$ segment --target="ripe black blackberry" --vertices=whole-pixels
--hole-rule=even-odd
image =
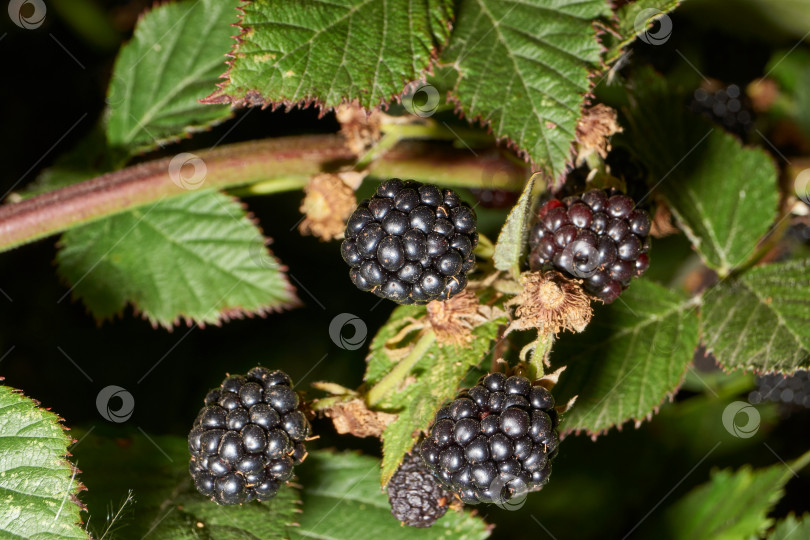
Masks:
[[[559,422],[551,393],[543,386],[533,386],[527,378],[519,376],[506,377],[503,373],[491,373],[481,379],[476,386],[461,391],[451,403],[438,411],[428,436],[421,444],[420,451],[425,463],[443,485],[456,494],[467,504],[475,504],[479,502],[502,503],[519,494],[540,489],[546,482],[551,472],[551,462],[558,452],[559,436],[557,426]]]
[[[612,303],[628,285],[633,277],[642,275],[649,266],[649,235],[651,220],[647,212],[636,208],[633,200],[628,196],[599,189],[593,189],[579,196],[569,196],[562,200],[552,199],[542,207],[530,235],[531,252],[529,258],[531,270],[539,270],[548,264],[570,276],[584,280],[583,289],[606,303]]]
[[[358,288],[401,304],[425,304],[433,300],[446,300],[463,290],[467,283],[467,273],[475,264],[474,248],[478,242],[475,213],[454,191],[412,181],[404,181],[394,178],[381,184],[372,198],[362,201],[348,221],[341,249],[342,256],[351,268],[349,274],[352,281]]]
[[[255,500],[267,500],[274,497],[281,485],[292,477],[293,466],[303,461],[307,454],[304,442],[311,434],[311,427],[305,415],[299,408],[299,400],[288,375],[281,371],[272,371],[262,367],[254,367],[244,376],[235,375],[227,377],[218,388],[213,389],[205,396],[205,406],[200,410],[188,438],[191,457],[189,469],[197,489],[203,495],[220,504],[238,504]]]
[[[791,408],[805,407],[810,409],[810,371],[804,370],[799,370],[791,375],[775,374],[760,376],[757,380],[757,389],[749,394],[749,401],[754,404],[762,403],[767,401],[781,403]]]
[[[419,528],[427,528],[446,513],[452,495],[443,489],[425,465],[418,451],[414,450],[411,454],[407,455],[387,485],[387,491],[392,513],[396,519],[407,525]]]
[[[753,119],[750,104],[740,88],[735,84],[718,88],[716,84],[696,89],[690,106],[691,110],[703,116],[743,139],[747,136],[753,125]]]

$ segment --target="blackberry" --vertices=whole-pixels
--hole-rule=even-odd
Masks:
[[[407,455],[388,483],[387,490],[392,513],[396,519],[407,525],[419,528],[427,528],[446,513],[452,494],[444,490],[426,467],[418,451],[414,450],[411,454]]]
[[[753,121],[750,103],[737,85],[733,84],[726,87],[720,87],[716,84],[710,84],[695,90],[693,99],[690,105],[691,110],[703,116],[744,140],[753,126]]]
[[[760,376],[757,380],[757,389],[749,394],[749,400],[753,405],[767,401],[781,403],[792,408],[804,407],[810,409],[810,371],[804,370],[799,370],[791,375],[775,374]]]
[[[280,371],[272,371],[262,367],[254,367],[244,376],[235,375],[227,377],[220,386],[208,392],[188,438],[191,457],[189,469],[197,490],[203,495],[220,504],[238,504],[255,500],[267,500],[274,497],[281,485],[292,477],[293,466],[301,462],[307,455],[304,443],[311,433],[309,421],[299,407],[299,398],[288,375]]]
[[[492,373],[483,377],[476,386],[460,391],[454,400],[438,411],[428,437],[421,443],[420,452],[426,465],[443,485],[467,504],[475,504],[479,502],[502,503],[519,494],[539,489],[546,483],[551,471],[551,462],[558,452],[559,436],[557,429],[559,420],[551,393],[543,386],[532,386],[527,378],[519,376],[506,377],[503,373]]]
[[[382,183],[371,198],[361,202],[348,221],[341,249],[342,257],[351,267],[349,275],[353,283],[360,289],[401,304],[425,304],[433,300],[448,300],[467,286],[467,274],[475,264],[473,250],[478,242],[475,213],[452,189],[441,190],[436,186],[394,178]]]
[[[649,235],[651,220],[648,212],[636,208],[633,200],[628,196],[599,189],[593,189],[579,196],[569,196],[562,200],[550,199],[539,211],[537,221],[531,230],[529,264],[532,270],[538,270],[548,264],[572,277],[584,279],[583,289],[606,303],[612,303],[628,285],[632,278],[643,274],[649,266]]]

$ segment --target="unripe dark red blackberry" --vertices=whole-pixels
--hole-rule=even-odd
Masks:
[[[551,471],[551,462],[557,453],[559,441],[557,426],[559,422],[551,393],[543,386],[532,386],[527,378],[519,376],[506,377],[503,373],[491,373],[481,379],[476,386],[461,391],[453,401],[438,411],[427,438],[421,443],[420,452],[426,465],[446,488],[454,492],[467,504],[485,503],[502,503],[519,494],[539,489],[546,483]]]
[[[693,111],[702,115],[708,119],[744,140],[754,125],[750,102],[739,86],[734,84],[724,87],[719,83],[705,85],[695,91],[690,107]]]
[[[628,196],[599,189],[593,189],[579,196],[567,197],[563,200],[551,199],[539,210],[537,220],[531,231],[529,264],[532,270],[539,270],[546,266],[550,266],[570,276],[584,280],[583,285],[585,290],[605,303],[612,303],[628,285],[632,278],[643,274],[649,266],[649,235],[651,220],[648,212],[636,208],[633,200]]]
[[[425,304],[433,300],[447,300],[466,288],[468,271],[475,265],[474,249],[478,242],[475,212],[451,190],[413,181],[404,181],[394,178],[381,184],[372,198],[361,202],[348,221],[341,249],[342,256],[351,268],[349,274],[353,283],[359,288],[400,304]]]
[[[293,466],[303,461],[307,454],[304,443],[311,433],[309,421],[299,407],[299,399],[287,374],[255,366],[244,376],[228,376],[219,387],[209,391],[187,439],[191,456],[189,469],[197,490],[203,495],[220,504],[238,504],[255,500],[267,500],[274,497],[281,485],[292,477]]]
[[[396,519],[407,525],[419,528],[427,528],[446,513],[452,494],[444,490],[433,475],[426,467],[417,450],[407,455],[387,485],[387,491],[392,513]]]

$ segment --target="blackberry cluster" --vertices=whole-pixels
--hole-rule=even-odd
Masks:
[[[425,304],[433,300],[447,300],[464,289],[467,284],[467,273],[475,264],[474,248],[478,242],[475,213],[454,191],[447,189],[442,191],[436,186],[394,178],[381,184],[372,198],[362,201],[348,221],[341,249],[342,256],[351,268],[349,275],[353,283],[360,289],[401,304]]]
[[[810,371],[800,370],[791,375],[776,374],[760,376],[757,380],[757,389],[749,394],[749,402],[756,404],[768,401],[781,403],[790,406],[810,408]]]
[[[519,376],[506,377],[503,373],[492,373],[482,378],[476,386],[461,391],[451,403],[439,410],[428,436],[422,443],[420,450],[425,463],[443,485],[460,497],[466,504],[475,504],[479,502],[502,503],[521,493],[538,489],[545,484],[551,472],[551,462],[557,453],[559,441],[557,426],[559,422],[551,393],[543,386],[533,386],[527,378]]]
[[[409,526],[420,528],[427,528],[446,513],[452,495],[444,490],[426,467],[419,453],[415,451],[407,455],[388,483],[387,490],[392,513],[397,520]]]
[[[649,235],[651,220],[647,212],[636,208],[633,200],[628,196],[595,188],[579,196],[569,196],[562,200],[552,199],[542,207],[530,235],[531,252],[529,258],[531,270],[538,270],[548,264],[570,276],[584,280],[583,286],[585,290],[605,303],[612,303],[628,285],[633,277],[642,275],[649,266]]]
[[[695,90],[691,106],[692,111],[702,115],[710,120],[744,139],[753,126],[753,120],[749,105],[739,86],[733,84],[713,91],[702,88]]]
[[[293,466],[303,461],[307,454],[304,442],[311,434],[311,427],[305,415],[299,408],[299,397],[292,387],[290,377],[283,372],[255,366],[244,376],[228,376],[218,388],[212,389],[205,398],[205,406],[200,410],[188,438],[191,459],[189,469],[197,489],[203,495],[220,504],[238,504],[255,500],[268,500],[276,494],[281,485],[292,477]]]

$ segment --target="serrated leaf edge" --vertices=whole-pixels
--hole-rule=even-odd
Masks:
[[[257,318],[264,318],[271,314],[304,306],[297,294],[297,288],[290,283],[287,277],[288,267],[279,260],[268,246],[272,243],[272,238],[265,235],[258,220],[252,212],[248,210],[247,204],[241,199],[223,192],[216,192],[235,202],[243,210],[245,218],[253,225],[264,240],[264,248],[268,257],[276,263],[279,275],[284,283],[284,289],[291,297],[291,301],[272,306],[263,307],[255,310],[246,310],[240,307],[229,308],[217,312],[216,320],[208,323],[179,315],[167,324],[156,319],[141,311],[134,302],[128,301],[126,305],[120,312],[104,317],[96,317],[92,310],[83,303],[75,290],[75,285],[71,284],[68,279],[60,274],[60,281],[66,286],[70,288],[71,301],[81,303],[85,308],[85,312],[93,318],[99,327],[105,322],[123,318],[127,306],[132,308],[133,314],[150,323],[153,329],[162,328],[170,332],[177,328],[181,327],[181,321],[189,328],[198,327],[203,330],[208,325],[219,327],[230,321]],[[56,244],[57,249],[63,249],[65,245],[61,238]],[[214,306],[211,311],[217,310]],[[108,219],[117,217],[113,215]]]
[[[68,493],[71,503],[79,507],[80,512],[87,512],[87,507],[78,496],[82,491],[87,491],[87,487],[78,479],[78,475],[82,472],[69,458],[74,455],[68,449],[78,441],[67,433],[71,429],[64,424],[64,418],[55,413],[49,408],[43,408],[40,401],[25,394],[23,390],[1,384],[5,381],[5,377],[0,376],[0,387],[4,387],[10,390],[12,394],[16,394],[29,401],[33,404],[35,408],[43,412],[43,418],[53,417],[53,424],[57,426],[63,431],[68,439],[64,455],[60,457],[57,465],[67,466],[71,472],[71,477],[70,482],[75,487]],[[85,522],[81,520],[74,524],[82,529]]]
[[[729,367],[718,357],[714,353],[714,347],[709,348],[703,339],[704,335],[703,318],[701,315],[699,323],[699,332],[700,344],[706,348],[706,353],[713,355],[717,363],[724,373],[732,373],[739,370],[743,373],[750,373],[758,375],[779,374],[791,374],[801,369],[800,367],[793,371],[765,370],[756,369],[756,366],[733,366]],[[745,274],[743,274],[740,279],[734,281],[734,285],[743,287],[759,300],[762,305],[767,306],[769,310],[777,319],[781,324],[794,338],[801,345],[798,339],[788,329],[781,314],[775,310],[771,308],[769,303],[757,293],[756,288],[745,281]],[[810,265],[810,260],[799,260],[787,261],[786,265],[793,264],[806,266]],[[810,351],[805,349],[805,352],[810,356]],[[710,292],[715,290],[713,287]]]
[[[677,383],[670,391],[666,392],[663,398],[651,409],[649,413],[640,418],[634,415],[632,415],[621,422],[596,431],[585,428],[580,428],[572,430],[564,428],[564,419],[561,423],[560,436],[561,440],[569,435],[573,435],[577,436],[583,433],[590,437],[592,441],[596,441],[599,436],[608,434],[612,428],[616,428],[619,432],[623,431],[623,427],[629,422],[633,422],[635,429],[639,429],[645,421],[650,422],[653,417],[659,413],[661,407],[668,402],[672,403],[684,382],[687,374],[690,368],[691,362],[685,367]],[[682,311],[690,307],[695,307],[700,305],[702,298],[698,296],[683,301],[679,303],[677,308],[666,312],[661,316],[655,318],[656,321],[676,312]],[[611,337],[624,334],[625,332],[614,333]],[[700,333],[700,322],[698,320],[698,333]],[[700,334],[698,336],[698,347],[700,344]]]
[[[285,99],[277,101],[268,100],[257,90],[246,90],[244,98],[238,98],[227,93],[226,88],[230,81],[230,73],[240,45],[244,42],[243,37],[250,31],[251,27],[241,25],[245,15],[244,7],[250,4],[253,0],[242,0],[242,4],[237,7],[240,22],[230,25],[240,29],[239,33],[232,37],[235,42],[230,52],[226,54],[227,69],[220,77],[224,81],[217,84],[217,88],[208,96],[198,101],[205,104],[230,104],[232,108],[260,106],[262,110],[269,107],[273,112],[284,106],[285,113],[297,107],[303,109],[313,106],[319,110],[318,118],[321,118],[330,111],[344,105],[357,106],[365,110],[357,98],[351,99],[341,96],[340,102],[334,106],[327,106],[316,97],[309,97],[295,101]],[[392,101],[401,102],[403,92],[407,85],[417,82],[426,83],[427,76],[433,74],[433,70],[437,63],[440,52],[446,47],[452,36],[452,26],[455,16],[455,12],[451,10],[451,17],[447,24],[448,33],[443,43],[438,43],[432,34],[433,43],[429,56],[428,65],[412,80],[403,77],[402,86],[403,90],[393,93],[387,98],[380,98],[374,109],[387,110]]]
[[[454,93],[458,87],[464,75],[456,68],[458,75],[454,87],[446,92],[446,101],[454,104],[454,112],[459,118],[466,119],[471,123],[477,123],[495,138],[496,143],[504,143],[507,148],[514,150],[518,156],[531,165],[533,174],[543,171],[548,173],[552,186],[556,188],[562,185],[561,181],[573,167],[576,154],[576,138],[572,136],[564,166],[558,173],[538,168],[536,163],[532,161],[527,150],[522,149],[517,142],[513,140],[507,135],[500,135],[495,134],[491,121],[484,121],[482,114],[467,116],[460,99]],[[590,106],[594,97],[593,90],[598,82],[597,78],[600,74],[600,70],[604,63],[601,59],[598,65],[591,65],[585,61],[583,64],[588,67],[587,82],[587,90],[577,95],[582,99],[577,122],[582,118],[584,109]],[[600,58],[608,50],[598,37],[600,33],[600,23],[598,19],[591,20],[591,26],[594,32],[593,36],[600,48],[599,54]],[[441,67],[451,67],[454,65],[437,63],[435,65]],[[556,124],[553,129],[560,128]],[[544,135],[542,140],[546,140]]]

